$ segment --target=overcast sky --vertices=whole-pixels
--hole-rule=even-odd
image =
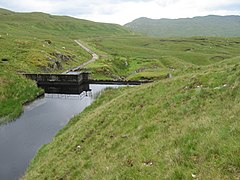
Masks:
[[[0,7],[19,12],[30,12],[37,11],[59,15],[67,15],[83,19],[86,19],[101,22],[117,23],[122,25],[140,17],[147,17],[156,19],[165,18],[178,18],[199,16],[203,16],[211,14],[220,15],[240,15],[240,0],[0,0]]]

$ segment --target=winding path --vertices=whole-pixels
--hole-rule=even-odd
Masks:
[[[93,58],[88,61],[74,68],[68,70],[62,73],[63,74],[70,74],[74,72],[74,71],[78,71],[80,70],[90,63],[91,63],[99,59],[99,56],[94,52],[90,49],[83,45],[80,41],[81,40],[74,40],[74,42],[78,44],[81,48],[88,52],[92,57]]]

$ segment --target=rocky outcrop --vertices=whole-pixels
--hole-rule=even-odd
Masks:
[[[56,52],[51,53],[50,55],[54,56],[56,58],[61,61],[67,61],[74,60],[72,59],[76,56],[66,55],[65,55],[61,53],[56,51]]]
[[[49,68],[54,69],[63,69],[63,67],[61,63],[64,61],[69,61],[74,60],[72,59],[76,56],[66,55],[65,55],[57,51],[55,52],[50,53],[50,56],[47,56],[47,58],[50,62],[48,66]]]

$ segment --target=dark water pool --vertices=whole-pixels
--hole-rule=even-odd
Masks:
[[[23,175],[31,160],[41,146],[51,141],[55,134],[66,125],[70,118],[84,110],[84,108],[90,105],[101,91],[108,87],[120,87],[116,85],[90,85],[88,89],[89,91],[85,91],[81,93],[81,87],[77,92],[71,89],[72,94],[67,94],[65,90],[61,92],[54,88],[48,90],[48,92],[56,94],[46,93],[44,98],[39,99],[30,104],[25,107],[24,112],[17,120],[5,125],[0,126],[0,180],[14,180],[18,179]]]

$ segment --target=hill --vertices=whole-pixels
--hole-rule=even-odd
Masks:
[[[0,9],[0,17],[1,33],[3,33],[7,30],[13,30],[15,27],[16,33],[18,33],[25,30],[25,34],[32,35],[35,33],[41,33],[41,35],[46,32],[50,33],[54,33],[57,35],[65,35],[69,37],[73,36],[73,38],[80,35],[83,36],[91,36],[108,35],[106,36],[113,35],[128,34],[130,31],[125,28],[121,26],[116,24],[98,23],[86,20],[73,18],[74,17],[62,16],[57,16],[39,12],[25,13],[21,13],[9,11],[10,10]]]
[[[24,179],[151,179],[239,179],[240,150],[239,146],[240,138],[239,104],[240,100],[239,67],[239,57],[194,70],[181,76],[156,82],[147,85],[107,91],[81,114],[73,118],[65,128],[61,130],[51,143],[42,147],[32,162]]]
[[[33,82],[27,80],[18,74],[22,72],[61,72],[69,68],[77,66],[90,58],[90,55],[73,42],[74,39],[80,39],[100,55],[100,59],[96,62],[87,66],[87,70],[92,71],[92,79],[103,79],[144,80],[148,79],[153,80],[164,79],[169,73],[175,76],[184,72],[185,67],[200,65],[206,65],[234,57],[239,55],[239,38],[208,38],[204,37],[194,38],[152,38],[139,35],[135,35],[127,29],[119,25],[111,24],[99,23],[62,16],[55,16],[39,12],[31,13],[18,13],[1,9],[0,14],[0,80],[1,84],[0,89],[0,124],[19,115],[22,109],[22,104],[29,100],[33,99],[42,91],[36,87]]]
[[[240,36],[240,16],[222,16],[208,15],[210,16],[196,17],[192,18],[170,19],[158,19],[140,18],[133,21],[124,26],[127,27],[134,31],[146,34],[151,36],[166,37],[180,37],[203,36],[227,37],[235,37]]]
[[[240,168],[240,130],[239,118],[240,86],[239,81],[240,69],[239,56],[240,38],[193,37],[189,38],[156,38],[139,35],[134,35],[128,30],[118,25],[97,23],[63,16],[54,16],[42,13],[17,13],[5,10],[0,10],[0,108],[0,117],[7,115],[11,118],[16,117],[21,111],[22,104],[28,100],[33,99],[41,92],[33,82],[21,76],[17,72],[59,72],[88,60],[89,55],[74,43],[73,39],[80,39],[100,55],[100,59],[92,64],[88,65],[87,69],[93,72],[92,77],[99,79],[152,79],[154,83],[140,86],[115,89],[108,89],[89,107],[82,113],[70,120],[68,125],[60,131],[50,144],[43,146],[33,160],[26,174],[22,179],[193,179],[239,179]],[[1,124],[6,119],[0,119]]]
[[[17,73],[28,72],[28,73],[39,72],[61,72],[71,67],[75,67],[90,59],[90,55],[79,47],[73,40],[81,38],[104,36],[114,36],[130,34],[130,31],[119,25],[113,24],[97,23],[85,20],[76,19],[71,17],[61,16],[55,16],[48,14],[38,12],[30,13],[18,13],[3,9],[0,9],[0,93],[0,124],[7,119],[11,119],[19,115],[22,109],[22,104],[29,100],[33,99],[41,92],[34,83],[26,79]]]
[[[92,78],[98,79],[103,78],[109,79],[113,78],[124,79],[145,79],[155,80],[163,78],[168,74],[175,76],[185,72],[185,68],[190,66],[198,68],[198,66],[204,66],[215,63],[238,56],[239,56],[240,38],[224,38],[202,37],[180,38],[161,38],[141,36],[134,36],[103,37],[92,38],[88,38],[86,42],[94,48],[102,58],[93,64],[87,66],[88,70],[92,72]]]

